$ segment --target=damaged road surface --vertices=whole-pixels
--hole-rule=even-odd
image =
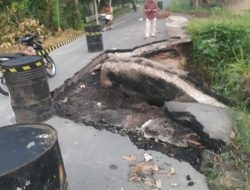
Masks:
[[[82,124],[78,124],[66,119],[62,120],[64,124],[59,126],[58,123],[62,124],[61,118],[54,117],[47,122],[56,127],[59,135],[59,140],[64,138],[64,143],[60,143],[67,175],[70,190],[89,189],[101,190],[105,189],[110,190],[143,190],[158,189],[156,188],[151,188],[156,186],[156,181],[161,181],[161,189],[166,190],[174,189],[179,190],[187,189],[196,190],[208,190],[205,180],[205,177],[195,170],[190,164],[183,162],[177,160],[155,151],[147,151],[147,153],[151,155],[153,159],[144,164],[145,160],[144,155],[145,151],[143,149],[139,149],[132,143],[128,137],[117,134],[111,133],[105,130],[100,131],[94,128]],[[132,155],[137,159],[129,161],[130,155]],[[148,165],[156,165],[150,169]]]
[[[188,73],[175,65],[186,63],[183,57],[188,40],[175,39],[168,41],[156,43],[146,46],[139,47],[127,52],[107,52],[97,58],[91,68],[80,71],[60,89],[54,93],[56,115],[69,119],[65,121],[65,125],[57,128],[62,136],[67,134],[69,143],[62,144],[62,149],[66,150],[65,161],[74,166],[68,169],[70,186],[74,189],[79,189],[76,184],[82,184],[82,188],[91,189],[181,189],[208,189],[204,177],[198,173],[202,160],[202,154],[203,150],[218,151],[230,142],[230,136],[234,122],[232,112],[210,92],[201,85],[192,82]],[[168,55],[168,62],[175,62],[169,65],[160,62],[155,58],[149,59],[158,52]],[[56,127],[57,117],[47,121]],[[107,185],[106,180],[114,182],[114,186]],[[82,170],[86,170],[85,176],[80,176]],[[145,152],[149,155],[150,159],[145,156]]]

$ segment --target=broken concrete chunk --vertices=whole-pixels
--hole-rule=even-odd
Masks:
[[[175,145],[175,146],[182,147],[188,147],[188,144],[186,139],[185,138],[181,138],[178,136],[174,136],[176,128],[178,130],[173,123],[168,120],[164,118],[155,118],[157,119],[152,119],[146,122],[142,125],[141,130],[143,133],[145,138],[152,138],[156,140],[154,141],[160,141]]]
[[[146,153],[144,153],[144,158],[146,162],[148,162],[152,160],[153,160],[153,158],[150,154]]]
[[[204,104],[187,102],[186,103],[182,102],[175,102],[171,101],[169,102],[165,102],[165,107],[167,112],[176,120],[184,124],[186,124],[193,128],[194,130],[199,131],[199,130],[207,134],[210,139],[220,140],[227,144],[231,143],[230,142],[230,136],[232,132],[234,124],[234,119],[232,111],[227,108],[222,108]]]
[[[147,101],[151,104],[161,106],[164,104],[164,101],[173,101],[180,100],[184,102],[198,102],[221,107],[225,107],[225,105],[196,88],[194,84],[184,80],[181,76],[186,75],[182,72],[177,72],[178,69],[172,70],[162,64],[150,60],[139,58],[124,58],[122,59],[109,59],[102,65],[101,70],[101,86],[106,87],[117,87],[121,90],[130,95],[136,96],[143,99]]]

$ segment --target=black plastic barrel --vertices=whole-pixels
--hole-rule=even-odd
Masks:
[[[50,93],[45,65],[42,57],[38,56],[24,56],[22,57],[8,61],[2,64],[3,69],[7,87],[8,87],[11,99],[12,108],[15,114],[16,120],[17,123],[38,122],[42,122],[51,117],[53,113],[52,108],[52,103]]]
[[[3,190],[67,190],[68,187],[65,170],[59,145],[56,131],[51,126],[44,124],[34,123],[32,124],[19,124],[2,127],[0,127],[0,189]]]
[[[162,1],[158,1],[157,4],[158,8],[161,10],[163,10],[163,2]]]
[[[93,52],[98,52],[103,50],[103,43],[101,29],[100,25],[94,25],[92,26],[86,26],[85,29],[86,36],[87,42],[88,52],[92,53]]]

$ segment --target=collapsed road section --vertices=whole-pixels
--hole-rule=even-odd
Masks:
[[[207,93],[209,90],[192,82],[197,80],[191,80],[188,72],[178,67],[186,63],[185,57],[190,44],[190,40],[174,38],[167,41],[158,42],[139,47],[129,50],[120,50],[108,51],[102,54],[91,62],[88,66],[79,71],[72,79],[67,80],[63,86],[56,90],[53,94],[56,114],[61,117],[65,117],[78,123],[83,123],[94,127],[101,130],[103,129],[123,135],[127,135],[134,144],[140,148],[147,150],[155,150],[174,158],[190,163],[193,167],[199,170],[200,165],[202,161],[202,151],[206,149],[214,151],[218,151],[225,145],[230,143],[230,136],[234,124],[233,115],[227,106],[220,101],[211,93]],[[155,56],[159,54],[164,55],[165,63],[161,63]]]

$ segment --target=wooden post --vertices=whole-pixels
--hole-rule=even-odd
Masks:
[[[92,0],[94,1],[94,6],[96,19],[96,24],[99,25],[99,20],[98,13],[97,4],[96,0]]]

